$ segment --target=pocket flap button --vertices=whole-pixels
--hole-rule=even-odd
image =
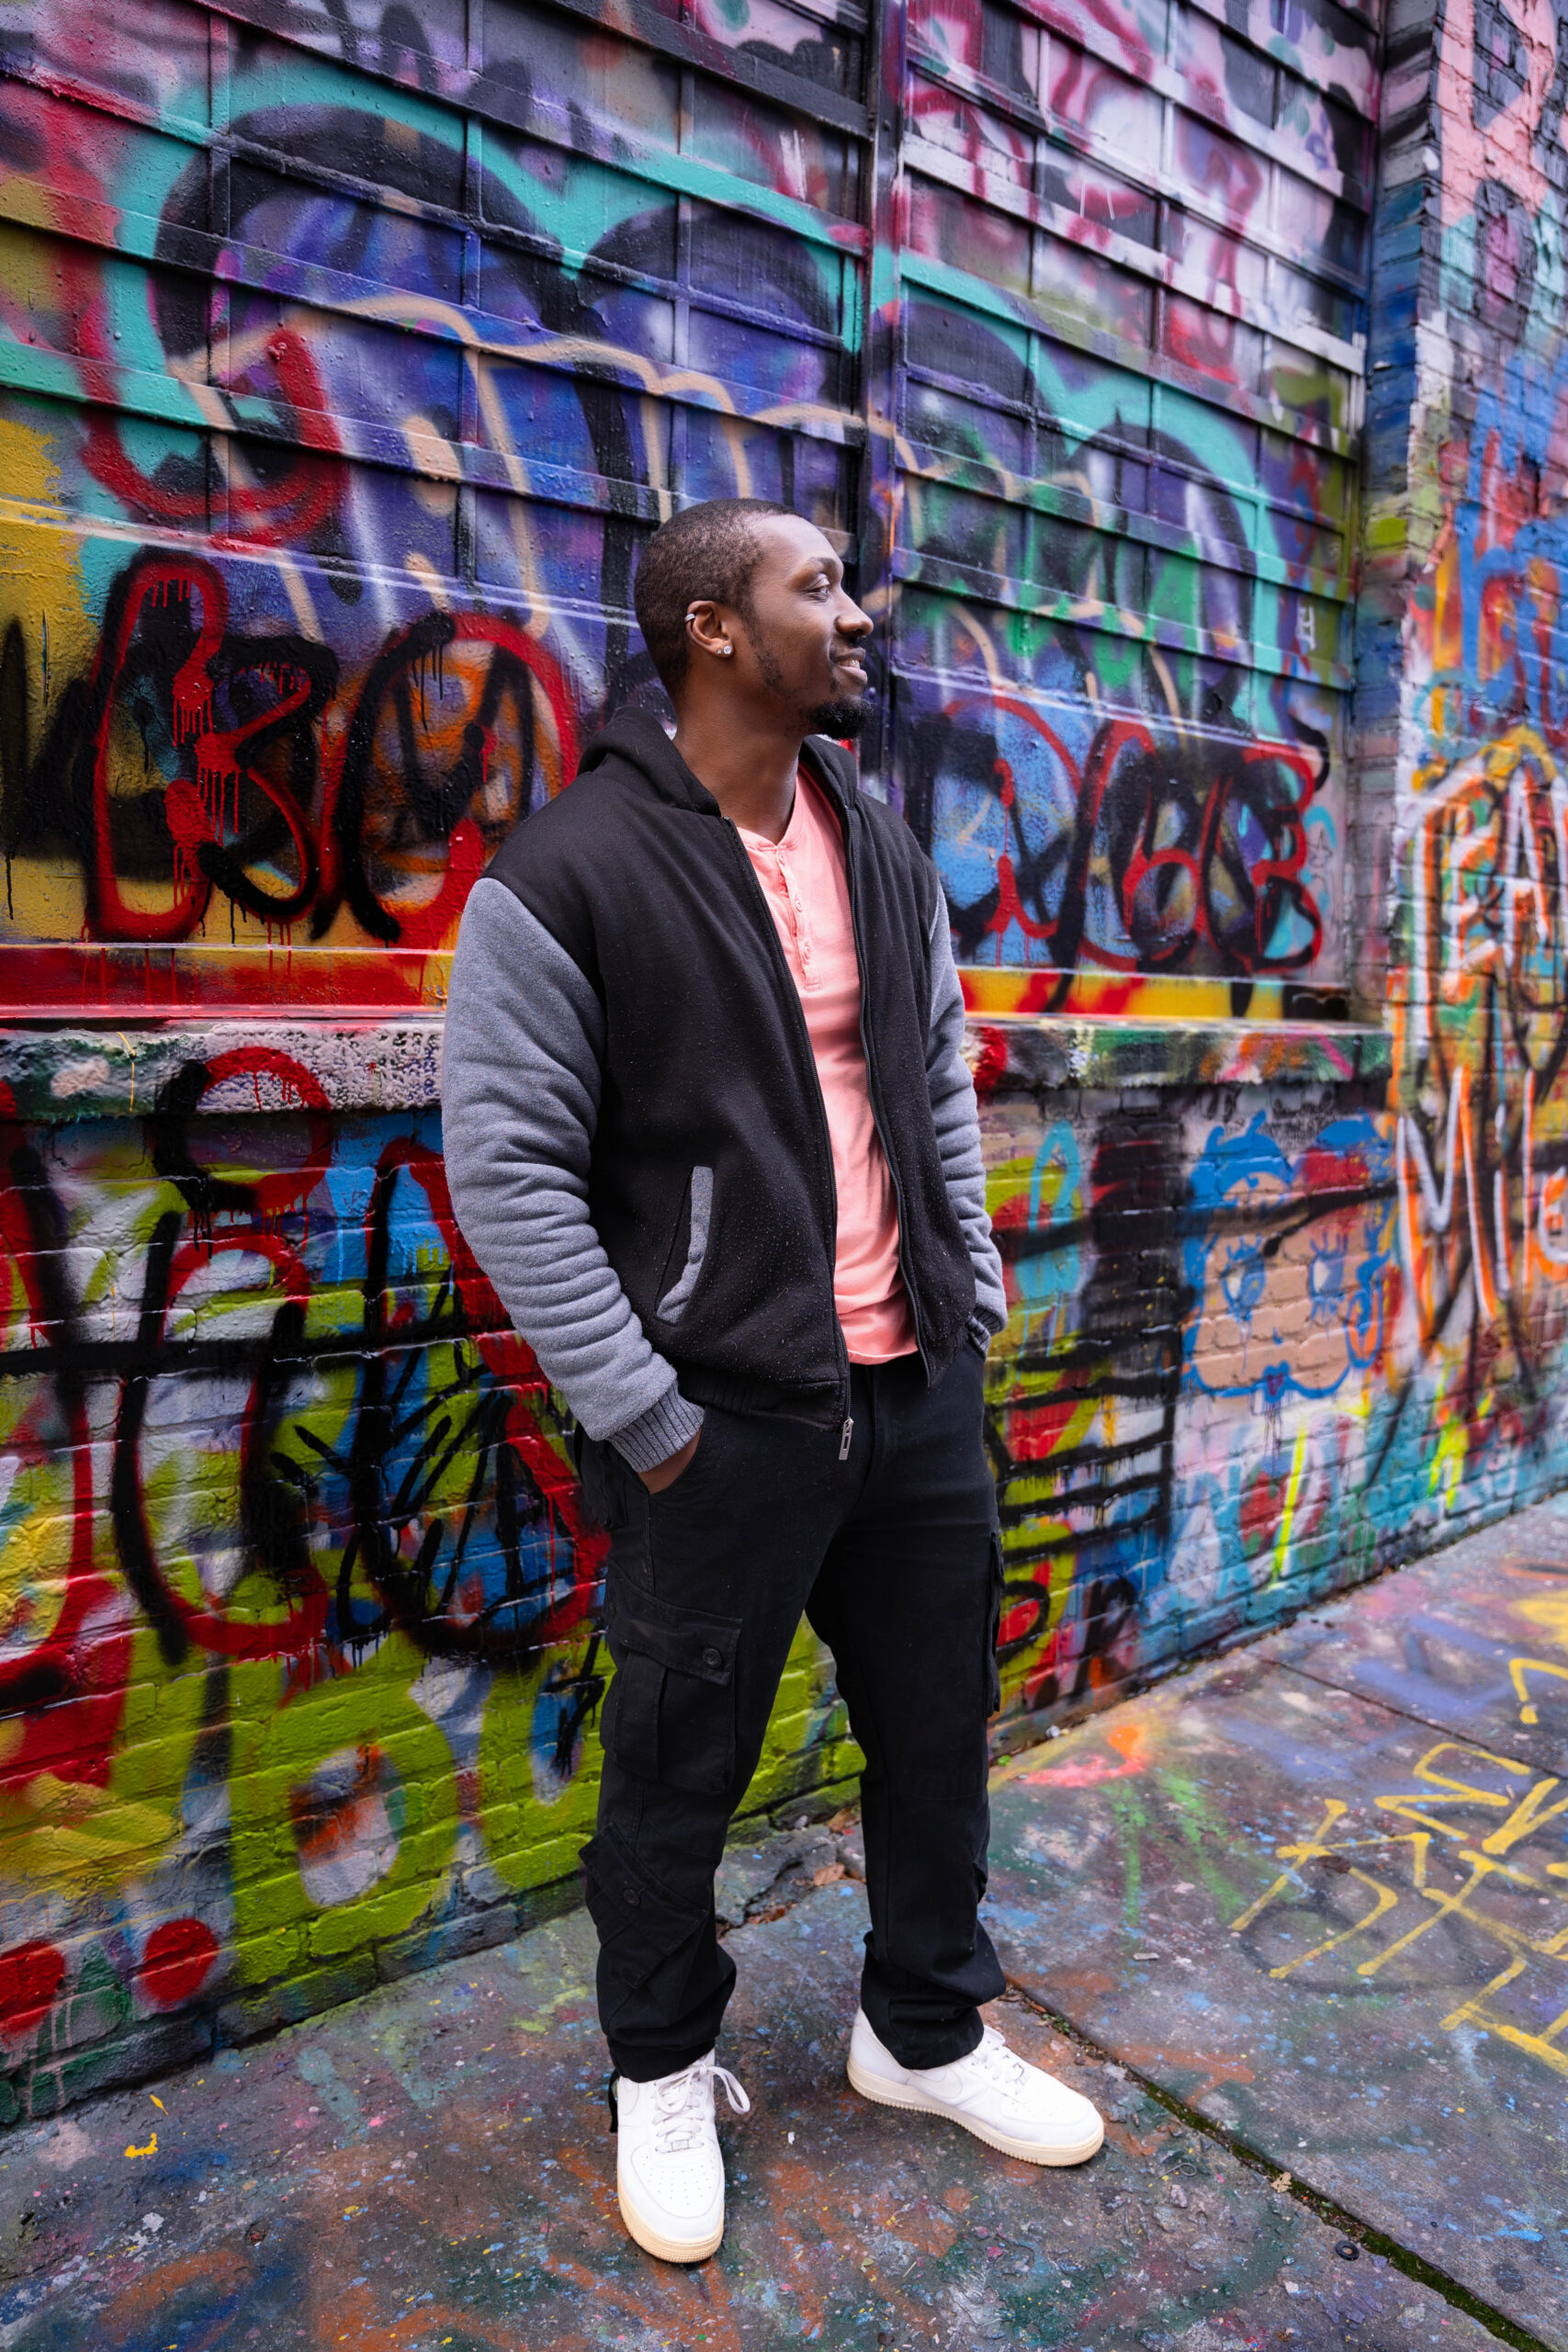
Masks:
[[[641,1900],[640,1893],[634,1887],[628,1886],[623,1889],[623,1898],[627,1906],[635,1908],[639,1907]]]
[[[724,1660],[722,1651],[711,1645],[704,1649],[702,1654],[703,1663],[709,1670],[716,1671],[723,1666]]]

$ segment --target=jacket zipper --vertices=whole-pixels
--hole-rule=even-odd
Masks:
[[[775,922],[738,828],[727,818],[720,819],[732,840],[760,916],[775,978],[792,1011],[798,1046],[804,1046],[804,1065],[809,1074],[810,1096],[816,1106],[819,1166],[825,1175],[828,1210],[826,1224],[829,1272],[829,1308],[839,1374],[840,1404],[847,1416],[850,1398],[850,1368],[846,1346],[833,1293],[833,1270],[836,1265],[837,1199],[829,1128],[803,1006],[786,962]],[[847,1461],[853,1420],[846,1417],[840,1432],[840,1461]]]
[[[896,1158],[889,1145],[881,1103],[877,1066],[866,1015],[867,975],[855,878],[855,865],[851,813],[846,803],[840,812],[845,840],[845,875],[861,986],[860,1033],[867,1073],[868,1097],[875,1127],[893,1189],[899,1232],[899,1269],[909,1305],[921,1365],[930,1385],[931,1364],[921,1327],[919,1296],[908,1265],[908,1224],[905,1213],[905,1197]]]

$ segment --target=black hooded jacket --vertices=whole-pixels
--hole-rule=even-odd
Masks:
[[[847,1412],[848,1364],[834,1301],[836,1195],[828,1124],[803,1010],[770,911],[740,835],[649,713],[618,715],[589,746],[573,786],[513,831],[488,869],[589,984],[603,1013],[600,1095],[586,1172],[590,1221],[644,1331],[693,1401],[835,1423]],[[862,1026],[872,1109],[892,1176],[899,1223],[902,1270],[928,1381],[941,1377],[976,1317],[976,1263],[949,1191],[926,1072],[932,1017],[933,936],[945,933],[945,911],[936,871],[897,813],[858,791],[852,759],[839,745],[813,737],[802,755],[840,820],[862,987]],[[980,1340],[998,1318],[981,1317]]]

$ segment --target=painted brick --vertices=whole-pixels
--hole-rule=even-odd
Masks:
[[[987,1430],[1003,1521],[1002,1747],[1542,1493],[1562,1476],[1568,1253],[1568,821],[1558,666],[1562,148],[1452,20],[1391,0],[1382,64],[1355,19],[1231,7],[1225,39],[1272,94],[1270,123],[1233,106],[1209,11],[1174,5],[1145,153],[1170,153],[1216,113],[1234,179],[1189,189],[1180,299],[1139,269],[945,183],[914,147],[903,222],[843,163],[859,136],[800,105],[802,72],[852,111],[904,69],[842,27],[796,51],[789,141],[714,162],[694,209],[672,115],[632,140],[598,92],[662,89],[637,28],[529,0],[542,28],[529,169],[489,135],[484,40],[386,51],[367,0],[231,45],[217,14],[23,0],[6,34],[6,154],[30,157],[6,256],[28,304],[0,410],[0,999],[17,1017],[0,1035],[0,2122],[39,2113],[482,1946],[574,1900],[597,1791],[604,1548],[572,1475],[570,1419],[459,1243],[440,1167],[439,1016],[457,914],[485,854],[560,786],[604,710],[656,695],[627,605],[637,551],[669,498],[773,490],[853,543],[889,660],[863,767],[936,859],[965,973],[989,1186],[1011,1311],[987,1371]],[[853,1794],[858,1759],[826,1660],[802,1632],[746,1814],[819,1819]],[[668,33],[705,103],[750,95],[771,32],[743,1]],[[1085,64],[1064,24],[1009,135],[1034,155],[1037,106],[1082,110]],[[1074,152],[1072,205],[1108,218],[1133,185]],[[1146,24],[1111,9],[1095,40],[1122,48],[1122,93],[1145,75]],[[222,189],[231,239],[207,243],[209,188]],[[495,347],[470,377],[454,320]]]

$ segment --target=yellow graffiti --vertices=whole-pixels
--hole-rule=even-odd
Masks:
[[[1295,1511],[1306,1460],[1308,1431],[1304,1422],[1296,1436],[1269,1582],[1277,1582],[1284,1574],[1289,1558]]]
[[[1521,1703],[1519,1711],[1521,1724],[1533,1727],[1539,1721],[1539,1710],[1529,1695],[1525,1677],[1531,1673],[1545,1674],[1568,1682],[1568,1668],[1551,1662],[1515,1657],[1509,1663],[1509,1671],[1514,1689]]]
[[[1373,1810],[1412,1821],[1416,1828],[1346,1837],[1349,1801],[1329,1797],[1314,1831],[1276,1848],[1281,1871],[1230,1926],[1233,1936],[1248,1932],[1285,1901],[1318,1913],[1325,1889],[1307,1874],[1316,1865],[1330,1877],[1353,1879],[1372,1900],[1361,1915],[1314,1941],[1308,1949],[1266,1966],[1270,1980],[1281,1982],[1372,1934],[1410,1898],[1419,1913],[1391,1940],[1354,1964],[1363,1981],[1379,1977],[1441,1927],[1461,1927],[1468,1939],[1447,1947],[1458,1958],[1479,1942],[1503,1948],[1503,1967],[1489,1960],[1487,1982],[1448,2007],[1439,2022],[1444,2032],[1476,2024],[1561,2074],[1568,2074],[1568,2052],[1559,2045],[1568,2030],[1568,1919],[1551,1881],[1568,1877],[1568,1864],[1529,1855],[1506,1861],[1568,1812],[1568,1796],[1559,1777],[1448,1738],[1425,1751],[1413,1770],[1414,1788],[1372,1796]],[[1539,1933],[1481,1899],[1487,1888],[1551,1908]],[[1498,2007],[1501,1996],[1525,1977],[1531,2012],[1561,2011],[1541,2030]],[[1441,1849],[1461,1874],[1451,1885],[1433,1883],[1430,1862]],[[1478,1845],[1469,1823],[1448,1815],[1479,1809],[1493,1823]],[[1394,1871],[1403,1855],[1408,1871]]]
[[[1550,1638],[1560,1645],[1568,1646],[1568,1593],[1551,1593],[1525,1598],[1512,1604],[1514,1613],[1546,1630]]]
[[[1278,1848],[1279,1858],[1300,1866],[1332,1850],[1325,1842],[1327,1831],[1348,1812],[1345,1800],[1327,1799],[1324,1817],[1316,1832],[1303,1842]],[[1262,1913],[1297,1881],[1297,1871],[1289,1871],[1278,1876],[1270,1886],[1232,1923],[1231,1933],[1239,1935],[1256,1922]]]
[[[1477,1996],[1462,2004],[1440,2022],[1444,2030],[1454,2030],[1464,2024],[1477,2024],[1568,2076],[1568,2053],[1557,2046],[1558,2038],[1568,2026],[1568,2007],[1563,2009],[1542,2034],[1530,2033],[1487,2007],[1493,1996],[1515,1981],[1525,1971],[1527,1961],[1516,1957]]]

